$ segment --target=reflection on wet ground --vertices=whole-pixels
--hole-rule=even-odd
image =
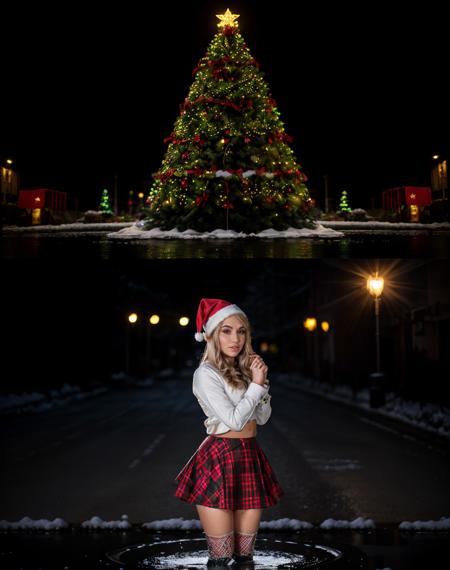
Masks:
[[[324,545],[314,544],[300,541],[276,540],[265,538],[259,538],[256,543],[253,563],[245,566],[257,570],[275,568],[284,569],[291,568],[295,569],[314,568],[326,569],[333,563],[333,568],[360,569],[366,568],[366,554],[353,547],[344,546],[339,549]],[[205,569],[208,556],[204,539],[184,539],[168,541],[156,541],[152,543],[132,545],[114,552],[107,553],[108,558],[120,564],[137,568],[150,568],[155,570],[172,569]]]
[[[340,239],[256,239],[252,238],[229,240],[111,240],[105,235],[80,235],[75,234],[65,237],[54,235],[22,235],[16,236],[4,235],[0,243],[0,257],[4,259],[72,259],[76,260],[167,259],[221,259],[228,258],[265,259],[374,258],[449,258],[449,235],[430,235],[422,233],[413,235],[383,235],[365,234],[350,235]]]

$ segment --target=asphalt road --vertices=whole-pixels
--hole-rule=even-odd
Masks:
[[[203,415],[191,392],[191,378],[158,380],[152,387],[136,389],[113,389],[103,395],[40,414],[1,417],[2,453],[0,519],[14,521],[26,516],[36,519],[61,517],[70,523],[82,522],[95,515],[107,520],[117,520],[125,513],[133,523],[178,517],[197,518],[195,508],[173,497],[175,476],[204,439]],[[440,447],[427,444],[386,426],[361,412],[278,385],[274,376],[271,382],[273,413],[268,423],[258,428],[258,439],[276,472],[285,494],[280,503],[264,512],[263,521],[287,517],[318,523],[327,518],[352,520],[357,517],[372,518],[376,524],[400,522],[404,520],[435,520],[450,514],[450,458]]]

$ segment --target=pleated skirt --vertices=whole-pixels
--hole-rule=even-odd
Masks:
[[[255,437],[247,438],[229,438],[210,435],[206,438],[180,472],[175,479],[176,489],[174,493],[175,497],[192,504],[202,505],[214,508],[234,510],[241,509],[256,509],[270,507],[277,503],[284,493],[268,460]]]

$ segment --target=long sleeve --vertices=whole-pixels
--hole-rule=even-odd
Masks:
[[[271,400],[271,396],[268,392],[256,407],[255,412],[256,420],[258,425],[264,425],[269,419],[271,415],[272,411],[270,400]]]
[[[268,389],[255,383],[251,383],[240,401],[235,405],[227,394],[224,387],[222,378],[206,367],[199,367],[194,374],[193,385],[193,391],[206,414],[208,410],[216,416],[221,422],[234,431],[241,431],[252,415],[260,401],[267,393]]]

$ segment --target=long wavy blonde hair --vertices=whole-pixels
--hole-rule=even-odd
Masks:
[[[204,352],[202,356],[201,363],[208,362],[213,365],[231,386],[235,388],[242,388],[246,389],[251,381],[251,374],[250,367],[253,351],[251,343],[251,327],[247,317],[239,313],[235,315],[242,323],[245,328],[245,342],[240,354],[236,357],[234,365],[230,365],[226,360],[220,349],[219,336],[223,320],[216,326],[212,334],[208,339]]]

